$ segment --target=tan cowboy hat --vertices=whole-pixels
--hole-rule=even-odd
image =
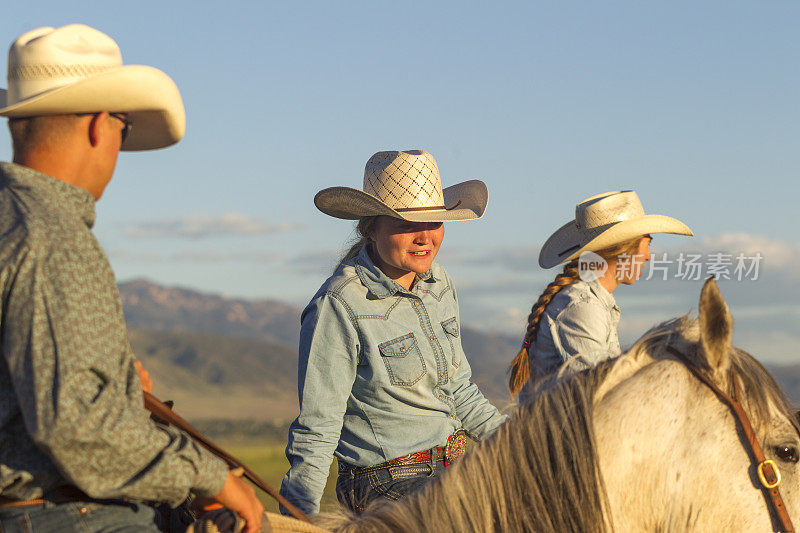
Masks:
[[[128,151],[162,148],[178,142],[185,132],[185,112],[180,94],[174,82],[163,72],[153,67],[137,65],[123,66],[120,50],[115,42],[104,33],[84,25],[74,24],[58,28],[42,27],[25,33],[12,44],[9,54],[7,91],[0,89],[0,115],[13,118],[50,115],[88,113],[104,111],[125,113],[134,126],[121,149]]]
[[[583,253],[589,251],[598,251],[652,233],[668,233],[693,236],[692,231],[683,223],[676,219],[662,215],[646,215],[638,196],[634,191],[614,191],[593,196],[584,200],[577,205],[575,219],[562,226],[546,241],[540,252],[539,263],[542,268],[549,268],[577,258]]]
[[[427,152],[420,150],[408,151],[385,151],[376,153],[367,162],[364,175],[363,191],[347,187],[333,187],[324,189],[316,194],[314,202],[320,211],[336,218],[355,219],[366,216],[385,215],[416,222],[438,222],[472,220],[480,218],[484,213],[488,200],[488,189],[481,180],[470,180],[442,189],[438,168],[434,158]]]

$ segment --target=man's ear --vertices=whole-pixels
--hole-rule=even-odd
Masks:
[[[102,127],[109,118],[108,112],[103,111],[93,116],[89,125],[88,138],[92,147],[96,147],[100,142],[101,136],[103,133]]]

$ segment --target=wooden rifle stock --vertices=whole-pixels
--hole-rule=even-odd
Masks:
[[[311,522],[304,513],[289,502],[248,467],[240,461],[226,452],[200,433],[165,404],[148,392],[144,392],[145,408],[161,420],[189,434],[193,439],[232,467],[243,468],[244,476],[256,486],[274,498],[296,519],[309,523]]]

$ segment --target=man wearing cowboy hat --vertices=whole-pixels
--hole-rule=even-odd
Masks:
[[[241,515],[247,521],[247,531],[258,531],[263,509],[252,488],[228,472],[227,466],[181,432],[152,422],[143,406],[142,385],[128,340],[114,274],[91,230],[95,220],[95,205],[112,176],[119,150],[149,150],[168,146],[181,140],[185,127],[184,109],[178,89],[165,73],[148,66],[123,66],[117,44],[105,34],[81,24],[54,28],[44,27],[26,33],[14,42],[9,52],[8,89],[0,91],[0,116],[9,117],[14,163],[0,163],[0,350],[0,530],[23,526],[36,531],[93,531],[121,525],[140,531],[156,531],[153,510],[134,501],[181,503],[189,492],[215,499]]]

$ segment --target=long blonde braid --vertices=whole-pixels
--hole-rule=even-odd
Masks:
[[[574,284],[579,280],[578,263],[577,259],[565,264],[563,272],[557,275],[553,282],[548,285],[533,306],[527,320],[527,327],[522,347],[510,365],[509,389],[512,397],[519,393],[526,382],[530,379],[529,348],[536,338],[539,329],[541,317],[553,297],[565,287]]]

